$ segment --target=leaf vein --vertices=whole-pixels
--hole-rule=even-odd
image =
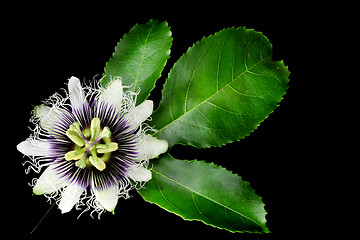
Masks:
[[[135,80],[134,85],[134,90],[136,90],[137,83],[139,78],[140,71],[142,66],[145,54],[147,47],[148,40],[150,35],[156,24],[157,23],[154,23],[151,28],[145,40],[144,44],[140,43],[145,47],[143,47],[143,51],[139,66],[136,78],[133,80]]]
[[[185,189],[202,197],[212,202],[237,214],[244,218],[248,219],[248,220],[253,222],[257,225],[261,227],[261,224],[250,218],[240,212],[225,205],[198,192],[182,184],[167,176],[159,172],[154,169],[150,170],[156,173],[169,181],[174,183]],[[173,204],[169,203],[176,208]],[[167,198],[166,200],[168,201]]]
[[[230,225],[232,225],[234,227],[235,226],[231,220],[230,219],[228,215],[227,210],[228,209],[224,208],[225,214],[227,218],[228,222],[229,220]],[[240,219],[243,221],[243,220],[242,216]]]
[[[249,41],[248,42],[245,48],[244,53],[244,57],[243,55],[244,60],[244,64],[247,71],[248,69],[247,62],[247,58],[249,58],[249,56],[248,48],[251,42],[252,42],[258,39],[259,37],[260,39],[260,35],[258,36],[253,39]],[[260,54],[261,56],[261,60],[262,58],[262,54]],[[246,56],[247,54],[248,56]]]
[[[185,116],[191,112],[195,109],[196,109],[205,102],[211,98],[215,96],[232,83],[237,80],[251,69],[262,62],[266,60],[267,60],[268,57],[262,59],[256,63],[248,69],[243,72],[237,76],[233,79],[221,89],[205,99],[201,102],[188,111],[186,111],[181,115],[168,124],[163,127],[153,134],[153,135],[157,135],[158,134],[165,129],[176,122],[180,120]],[[186,100],[188,97],[188,91],[186,94]]]
[[[241,92],[237,90],[233,87],[230,85],[229,86],[230,90],[231,89],[236,93],[240,95],[246,96],[249,97],[258,97],[260,96],[256,96],[251,94]]]
[[[205,216],[199,208],[197,204],[196,203],[193,191],[192,194],[192,198],[194,205],[200,214],[207,219],[210,220],[207,216]]]
[[[217,108],[223,111],[228,112],[228,113],[242,116],[245,115],[250,115],[248,114],[244,114],[237,112],[236,112],[229,110],[223,108],[211,102],[207,101],[204,101],[207,103],[215,107],[216,108]]]
[[[230,132],[236,129],[227,129],[213,128],[205,126],[197,125],[199,124],[194,123],[181,119],[180,121],[186,124],[194,126],[198,128],[201,128],[212,131],[217,131],[222,132],[220,131],[226,132]]]
[[[198,66],[201,61],[201,60],[205,54],[207,52],[208,48],[204,50],[204,51],[199,58],[192,73],[192,75],[190,79],[188,84],[186,93],[185,97],[184,110],[185,114],[187,111],[187,107],[188,99],[190,88],[192,84],[193,79],[197,70]]]
[[[159,173],[155,171],[156,173],[156,180],[158,188],[160,192],[160,193],[166,202],[172,206],[173,207],[179,210],[180,211],[182,210],[180,209],[171,203],[165,196],[160,186],[158,178],[158,175],[162,175],[160,174]]]
[[[226,40],[226,38],[223,42],[219,51],[219,55],[217,67],[217,91],[219,91],[219,80],[220,64],[221,60],[222,50],[224,46]]]

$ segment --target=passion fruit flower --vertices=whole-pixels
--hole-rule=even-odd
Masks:
[[[95,87],[88,86],[83,88],[78,78],[70,77],[68,84],[68,91],[64,97],[57,93],[53,95],[41,105],[35,108],[31,120],[35,125],[33,133],[29,138],[17,145],[19,151],[31,159],[25,162],[30,164],[26,172],[32,169],[39,174],[44,166],[45,170],[38,179],[34,179],[32,186],[34,194],[39,195],[43,194],[50,200],[55,200],[62,213],[69,212],[74,206],[78,209],[86,205],[87,207],[84,211],[92,209],[101,214],[105,209],[113,213],[119,197],[128,198],[130,190],[151,179],[151,171],[147,169],[149,159],[155,158],[167,151],[168,145],[167,141],[156,139],[146,132],[153,129],[143,122],[151,116],[153,109],[153,101],[147,100],[135,107],[136,93],[129,91],[124,92],[125,86],[123,86],[120,78],[115,78],[104,88],[100,86],[100,80]]]

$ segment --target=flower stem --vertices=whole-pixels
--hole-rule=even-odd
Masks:
[[[54,202],[46,212],[43,217],[42,217],[38,223],[30,233],[30,235],[33,233],[42,222],[48,214],[52,208],[56,205],[56,201],[54,201]]]

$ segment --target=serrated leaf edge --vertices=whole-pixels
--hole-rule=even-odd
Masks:
[[[153,27],[158,23],[165,26],[169,28],[169,37],[171,38],[169,51],[167,51],[164,57],[166,57],[165,58],[162,64],[161,62],[158,67],[162,67],[163,70],[167,62],[170,57],[171,51],[171,47],[173,40],[172,35],[171,28],[166,20],[162,21],[160,21],[156,19],[150,19],[147,23],[141,24],[137,23],[126,33],[123,36],[116,44],[113,51],[111,56],[107,62],[105,64],[103,75],[103,80],[102,78],[101,84],[104,88],[109,82],[110,81],[105,81],[106,79],[105,69],[107,68],[110,61],[110,60],[114,58],[116,50],[121,42],[128,36],[130,32],[137,28],[139,25],[143,25],[150,24],[154,22]],[[148,90],[150,90],[148,96],[144,99],[147,99],[152,91],[155,87],[156,86],[156,82],[161,76],[162,71],[155,77],[156,79],[153,84],[152,87]],[[138,79],[138,76],[134,79],[136,83]],[[138,71],[138,75],[141,67],[141,64]],[[155,69],[151,75],[150,76],[157,70]],[[134,89],[136,86],[136,84],[134,84]],[[143,59],[144,55],[143,57],[142,55],[142,61]],[[150,34],[151,33],[147,34],[150,35]],[[111,76],[114,77],[116,76]]]
[[[265,38],[270,45],[273,50],[273,46],[267,37],[263,33],[259,31],[255,31],[254,29],[248,29],[244,27],[237,27],[239,28],[232,27],[229,28],[225,28],[215,33],[208,36],[205,36],[200,40],[196,42],[186,50],[186,52],[175,62],[173,66],[170,70],[163,86],[162,92],[162,96],[164,96],[164,92],[168,83],[168,80],[172,72],[175,67],[189,52],[193,51],[194,47],[204,40],[209,38],[220,34],[226,30],[232,30],[243,29],[248,32],[252,31],[253,32],[258,33]],[[190,143],[184,143],[178,142],[173,145],[179,144],[185,146],[191,146],[195,147],[199,149],[204,148],[221,147],[233,142],[235,142],[231,140],[227,140],[229,141],[223,143],[218,146],[214,146],[207,143],[203,143],[203,146],[198,145]],[[280,106],[281,101],[283,100],[287,90],[289,86],[287,85],[285,89],[285,93],[284,94],[275,108],[262,120],[256,125],[253,131],[248,133],[249,134],[242,136],[244,137],[235,141],[240,141],[248,136],[258,128],[262,122],[266,120],[276,109],[276,108]],[[155,136],[165,128],[181,118],[186,114],[197,107],[194,107],[173,121],[169,124],[156,131],[151,135]],[[281,63],[288,72],[289,73],[287,77],[287,84],[289,81],[289,77],[290,73],[288,70],[288,66],[286,66],[283,60],[277,61],[272,60],[272,51],[270,56],[261,60],[262,61],[269,58],[272,61]],[[159,108],[161,106],[163,99],[162,97],[159,104]],[[153,117],[156,116],[155,112],[159,109],[156,109],[153,113]],[[242,76],[245,72],[241,74]]]
[[[157,171],[153,169],[149,169],[155,173],[184,188],[193,193],[195,193],[204,198],[217,204],[222,207],[226,210],[227,209],[232,211],[253,222],[263,229],[263,232],[257,231],[246,231],[248,230],[240,231],[235,231],[225,228],[214,225],[210,223],[207,223],[200,219],[190,218],[185,218],[178,213],[169,210],[164,208],[165,210],[178,216],[187,221],[199,221],[216,228],[225,230],[229,231],[233,233],[245,233],[243,232],[252,233],[259,233],[261,234],[266,233],[270,233],[270,231],[266,225],[266,217],[267,213],[265,209],[265,205],[263,201],[262,202],[262,197],[257,194],[253,188],[251,188],[262,203],[263,208],[265,213],[264,220],[264,226],[260,223],[259,223],[248,217],[232,209],[205,196],[179,183]],[[227,172],[239,177],[242,182],[250,186],[249,182],[242,179],[242,177],[235,173],[230,170],[228,170],[220,165],[217,165],[211,162],[210,163],[203,160],[193,159],[195,160],[181,160],[189,163],[193,162],[204,163],[210,165],[215,168],[220,169]],[[163,194],[160,187],[158,186],[162,196],[167,202],[175,208],[178,208],[166,199],[166,198]],[[145,201],[150,202],[148,203],[154,204],[162,208],[161,206],[154,202],[143,197]],[[174,160],[178,160],[173,157],[169,154],[167,155]],[[201,211],[197,210],[202,214]],[[146,188],[146,185],[143,187]]]

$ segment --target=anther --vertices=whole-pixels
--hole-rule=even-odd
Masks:
[[[111,142],[107,144],[98,144],[96,147],[98,153],[107,153],[115,151],[118,149],[118,144],[114,142]]]
[[[86,151],[86,148],[83,148],[79,150],[70,151],[65,154],[65,160],[76,160],[81,159]]]
[[[85,141],[79,136],[79,134],[69,129],[66,131],[66,135],[77,145],[80,146],[80,147],[85,145]]]
[[[80,124],[79,122],[73,122],[75,123],[71,124],[69,128],[70,130],[75,132],[79,134],[81,133]]]
[[[90,141],[94,141],[100,133],[101,129],[100,131],[100,119],[98,118],[93,118],[91,122],[90,130],[91,132],[91,137]]]
[[[91,156],[89,158],[91,164],[96,168],[101,171],[103,171],[106,167],[105,162],[100,159],[98,159],[97,155],[95,151],[96,150],[92,150],[91,152],[90,150]]]
[[[87,166],[93,166],[102,172],[106,167],[105,162],[109,159],[110,153],[118,149],[118,144],[111,141],[111,133],[110,129],[106,126],[101,130],[101,123],[99,118],[93,118],[90,125],[90,128],[87,128],[81,131],[80,124],[79,122],[75,122],[68,127],[70,128],[66,131],[66,135],[78,146],[75,146],[75,150],[67,152],[65,156],[66,161],[75,160],[75,165],[80,168],[84,168]],[[100,157],[98,157],[97,154],[104,154]]]

